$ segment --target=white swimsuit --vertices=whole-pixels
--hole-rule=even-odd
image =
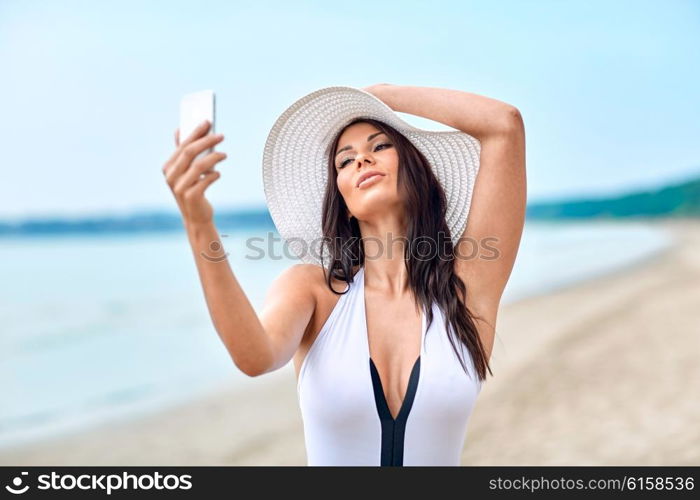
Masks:
[[[426,332],[426,310],[422,310],[421,351],[413,367],[403,402],[395,420],[391,416],[378,373],[370,356],[364,300],[364,266],[355,275],[348,292],[341,296],[304,359],[300,370],[297,388],[303,423],[308,465],[353,465],[364,466],[459,465],[467,429],[467,423],[482,385],[476,375],[472,359],[466,347],[455,339],[469,370],[469,376],[463,369],[448,338],[444,317],[437,305],[433,304],[434,321]]]

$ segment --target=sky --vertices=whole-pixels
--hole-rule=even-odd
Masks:
[[[229,156],[216,167],[223,175],[206,192],[215,210],[265,207],[261,170],[263,146],[274,121],[295,100],[321,87],[336,85],[363,87],[376,83],[452,88],[488,96],[517,106],[525,120],[528,203],[577,196],[600,196],[675,182],[700,174],[700,1],[607,1],[573,2],[547,1],[274,1],[40,1],[0,0],[0,173],[0,218],[122,214],[142,210],[178,210],[160,169],[173,151],[181,95],[198,90],[213,89],[217,96],[217,130],[226,136],[218,148]],[[423,128],[447,131],[448,126],[400,112],[405,121]]]

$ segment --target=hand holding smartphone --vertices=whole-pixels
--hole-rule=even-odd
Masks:
[[[206,119],[212,124],[207,135],[215,135],[215,94],[213,90],[202,90],[184,95],[181,100],[180,105],[180,112],[179,135],[180,141],[184,141],[195,129],[200,124]],[[213,146],[205,150],[195,157],[194,161],[214,151]]]
[[[223,141],[223,135],[215,133],[215,103],[214,91],[204,90],[184,95],[180,103],[180,125],[175,136],[176,148],[161,169],[166,181],[176,200],[186,226],[190,227],[210,223],[213,218],[213,210],[205,195],[205,190],[221,176],[214,166],[228,156],[224,152],[214,151],[214,147]],[[185,142],[189,150],[198,156],[194,158],[183,154]]]

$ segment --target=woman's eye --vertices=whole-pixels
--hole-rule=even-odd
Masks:
[[[391,144],[387,143],[381,143],[377,145],[376,144],[374,151],[378,151],[381,146],[391,146]],[[341,162],[339,166],[339,168],[343,168],[346,164],[348,161],[352,161],[352,158],[347,158]]]

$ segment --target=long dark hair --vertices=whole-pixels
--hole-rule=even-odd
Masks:
[[[404,254],[410,286],[417,301],[425,307],[427,312],[427,329],[432,324],[433,314],[431,304],[435,302],[444,314],[448,327],[450,342],[465,372],[469,373],[465,362],[456,345],[454,337],[466,347],[471,356],[479,379],[484,381],[487,369],[493,375],[474,321],[475,316],[466,305],[466,285],[455,272],[454,263],[455,251],[445,218],[446,210],[446,195],[424,156],[406,137],[389,125],[371,118],[357,118],[340,130],[330,145],[328,160],[328,180],[324,197],[322,215],[323,244],[321,248],[321,257],[328,287],[338,295],[346,292],[336,292],[331,285],[333,277],[349,284],[354,281],[353,266],[364,264],[364,249],[357,219],[347,217],[348,208],[338,189],[334,156],[341,135],[348,126],[361,122],[371,124],[388,135],[397,151],[399,160],[398,177],[398,189],[404,203],[407,225],[407,243]],[[416,259],[411,247],[425,237],[440,242],[441,255],[448,258]],[[325,265],[327,252],[329,265]]]

